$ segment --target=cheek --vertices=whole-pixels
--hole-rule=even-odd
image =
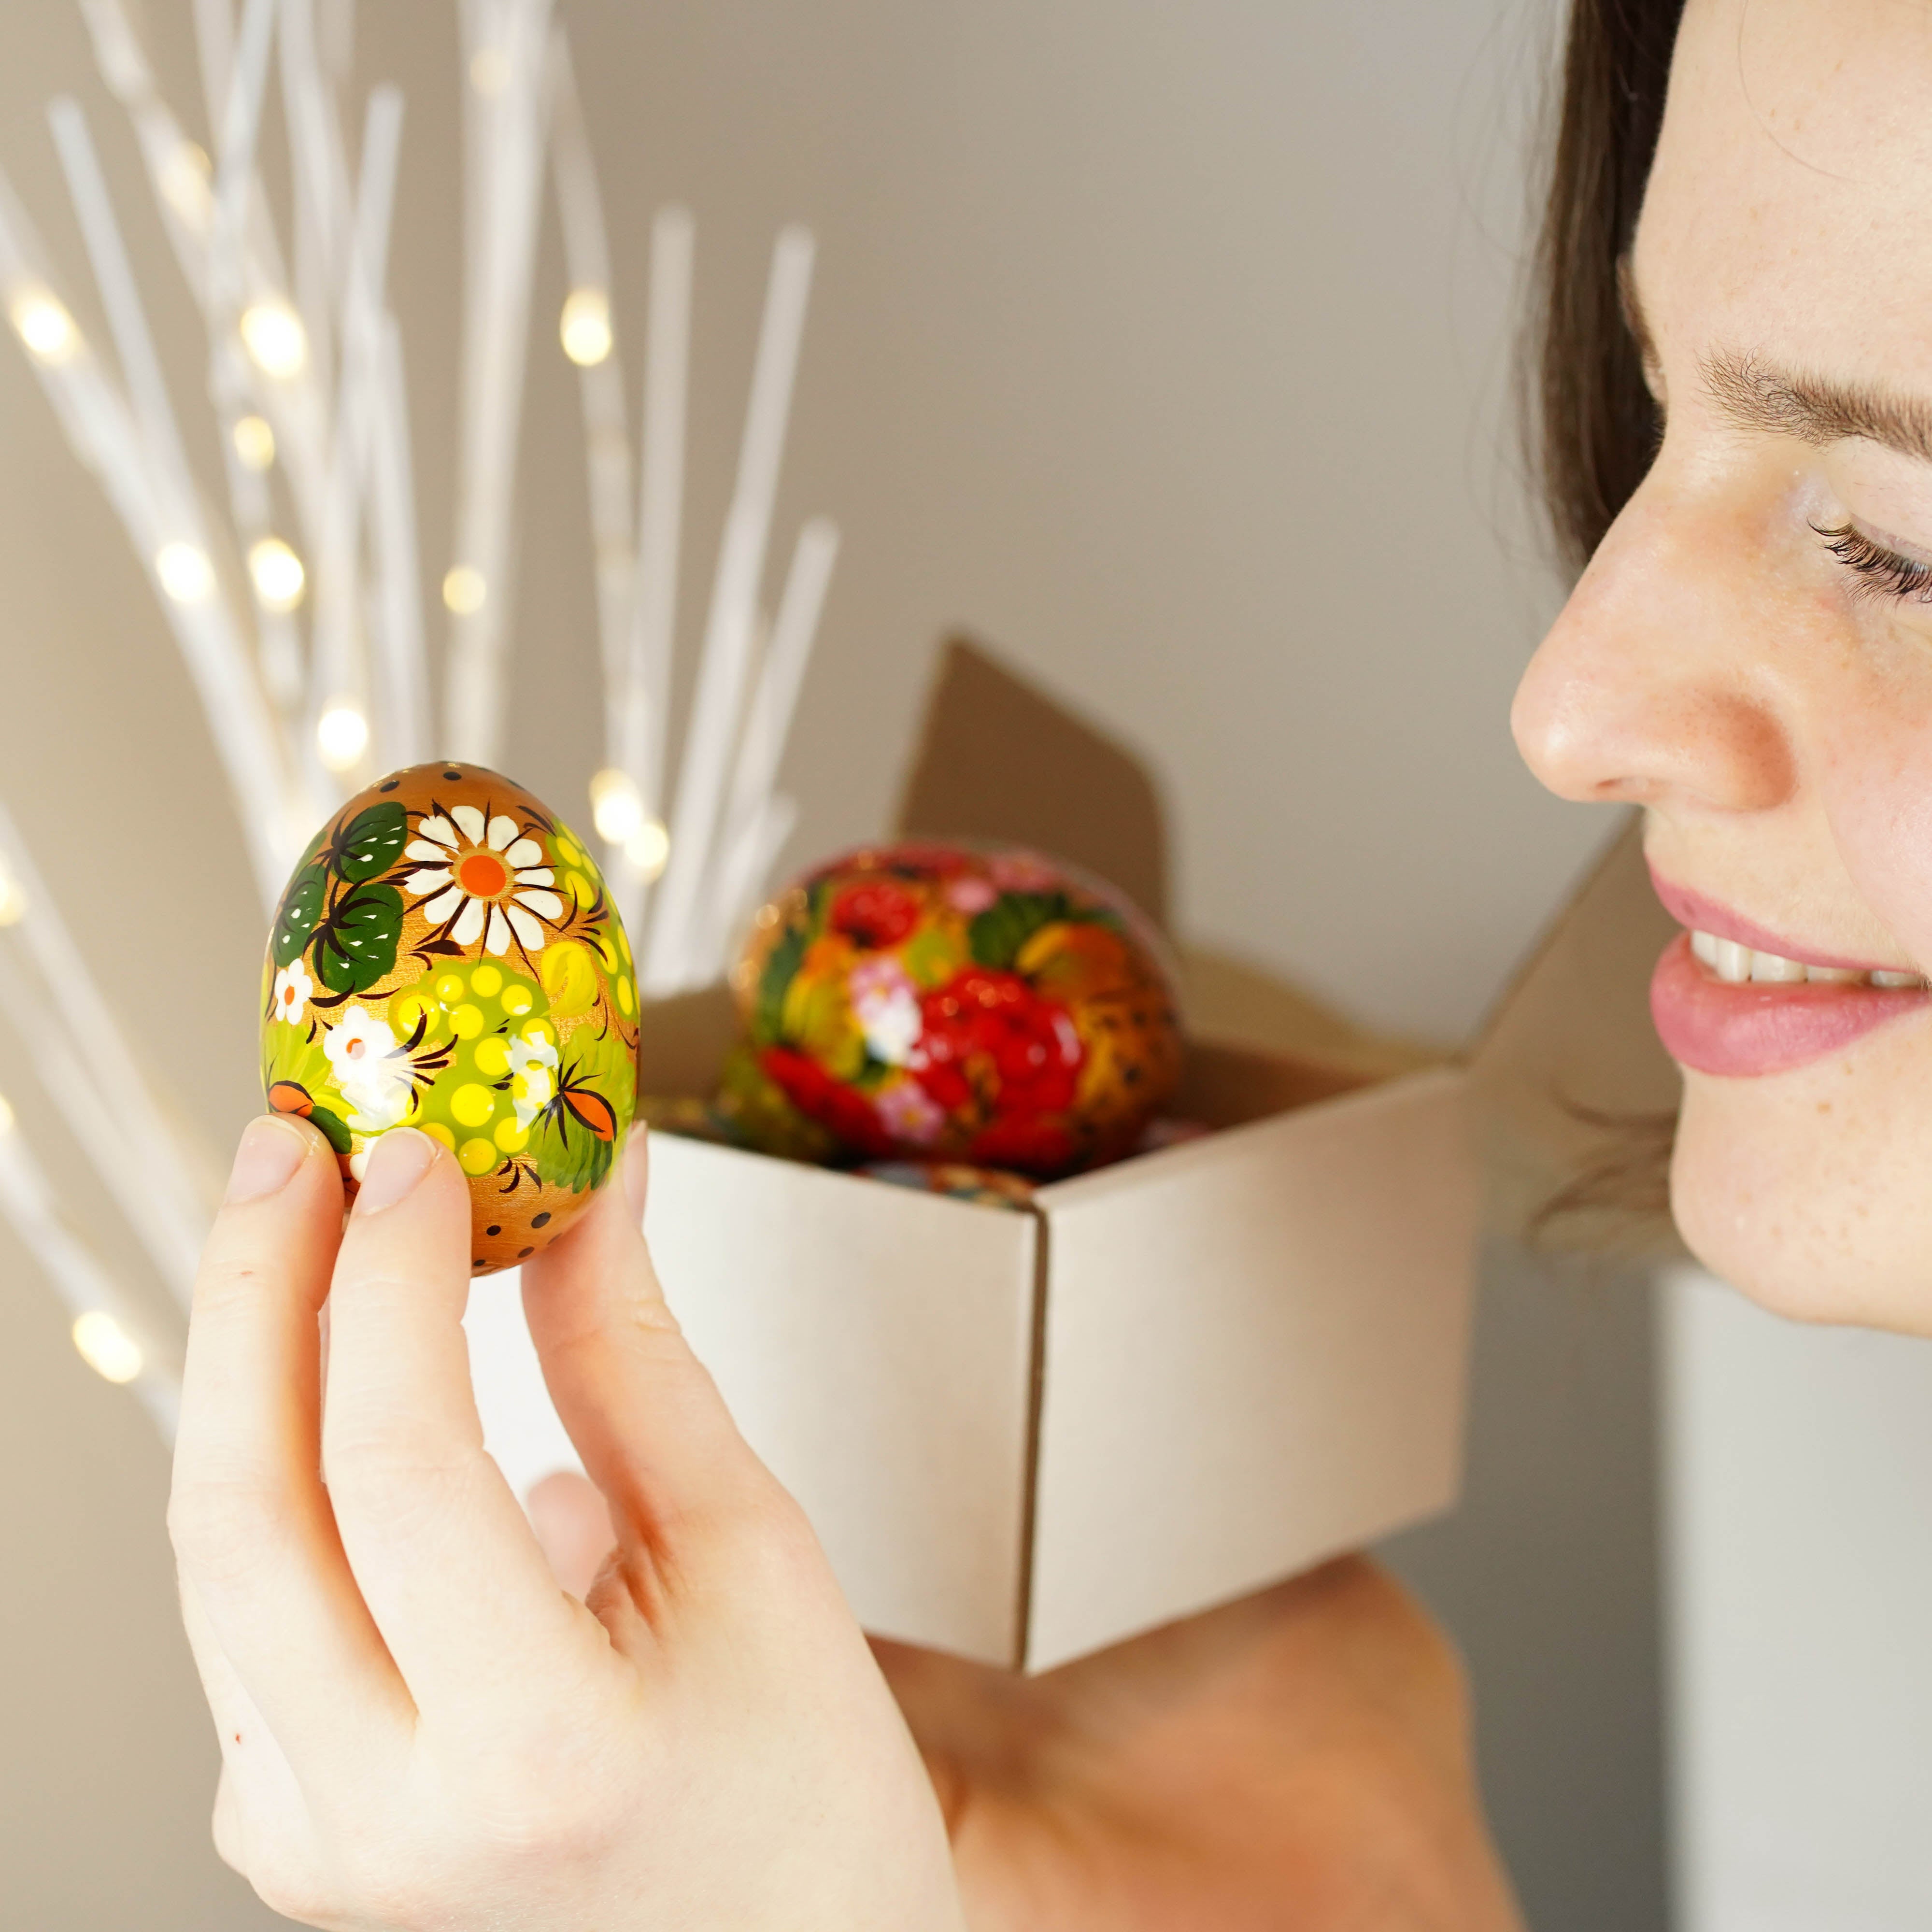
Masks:
[[[1847,730],[1829,748],[1820,773],[1820,789],[1839,856],[1860,897],[1892,933],[1912,961],[1922,968],[1932,964],[1932,704],[1895,704],[1862,706],[1862,715],[1846,722],[1863,728]]]

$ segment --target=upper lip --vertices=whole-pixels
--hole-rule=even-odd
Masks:
[[[1704,895],[1665,878],[1652,868],[1651,874],[1654,890],[1667,912],[1684,927],[1807,965],[1869,974],[1874,971],[1913,971],[1917,968],[1882,962],[1859,961],[1808,948],[1760,925]]]

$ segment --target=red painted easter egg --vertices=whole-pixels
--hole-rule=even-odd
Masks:
[[[1124,898],[1070,868],[1028,851],[922,843],[863,848],[808,872],[760,911],[734,980],[760,1072],[796,1108],[825,1129],[845,1157],[965,1162],[1047,1178],[1124,1154],[1173,1091],[1180,1070],[1181,1041],[1173,987],[1152,928]]]

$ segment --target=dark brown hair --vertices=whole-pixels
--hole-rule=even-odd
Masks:
[[[1535,268],[1536,296],[1527,364],[1529,432],[1552,529],[1567,562],[1580,569],[1640,482],[1654,455],[1659,424],[1619,298],[1618,265],[1630,244],[1662,119],[1671,55],[1683,0],[1574,0],[1564,56],[1559,112]]]
[[[1660,424],[1622,308],[1619,267],[1630,246],[1663,118],[1670,64],[1684,0],[1572,0],[1547,196],[1534,262],[1535,292],[1524,358],[1526,424],[1552,532],[1567,564],[1580,571],[1654,460]],[[1674,1115],[1616,1119],[1578,1112],[1579,1124],[1595,1130],[1597,1151],[1531,1220],[1532,1239],[1547,1245],[1642,1251],[1668,1238],[1668,1172],[1676,1124]]]

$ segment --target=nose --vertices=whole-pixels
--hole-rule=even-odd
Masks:
[[[1789,736],[1759,676],[1765,657],[1752,613],[1762,592],[1751,576],[1752,547],[1747,534],[1716,509],[1700,512],[1661,485],[1654,472],[1610,531],[1525,674],[1512,706],[1512,729],[1521,754],[1544,785],[1566,799],[1734,812],[1772,809],[1792,795],[1796,769]]]

